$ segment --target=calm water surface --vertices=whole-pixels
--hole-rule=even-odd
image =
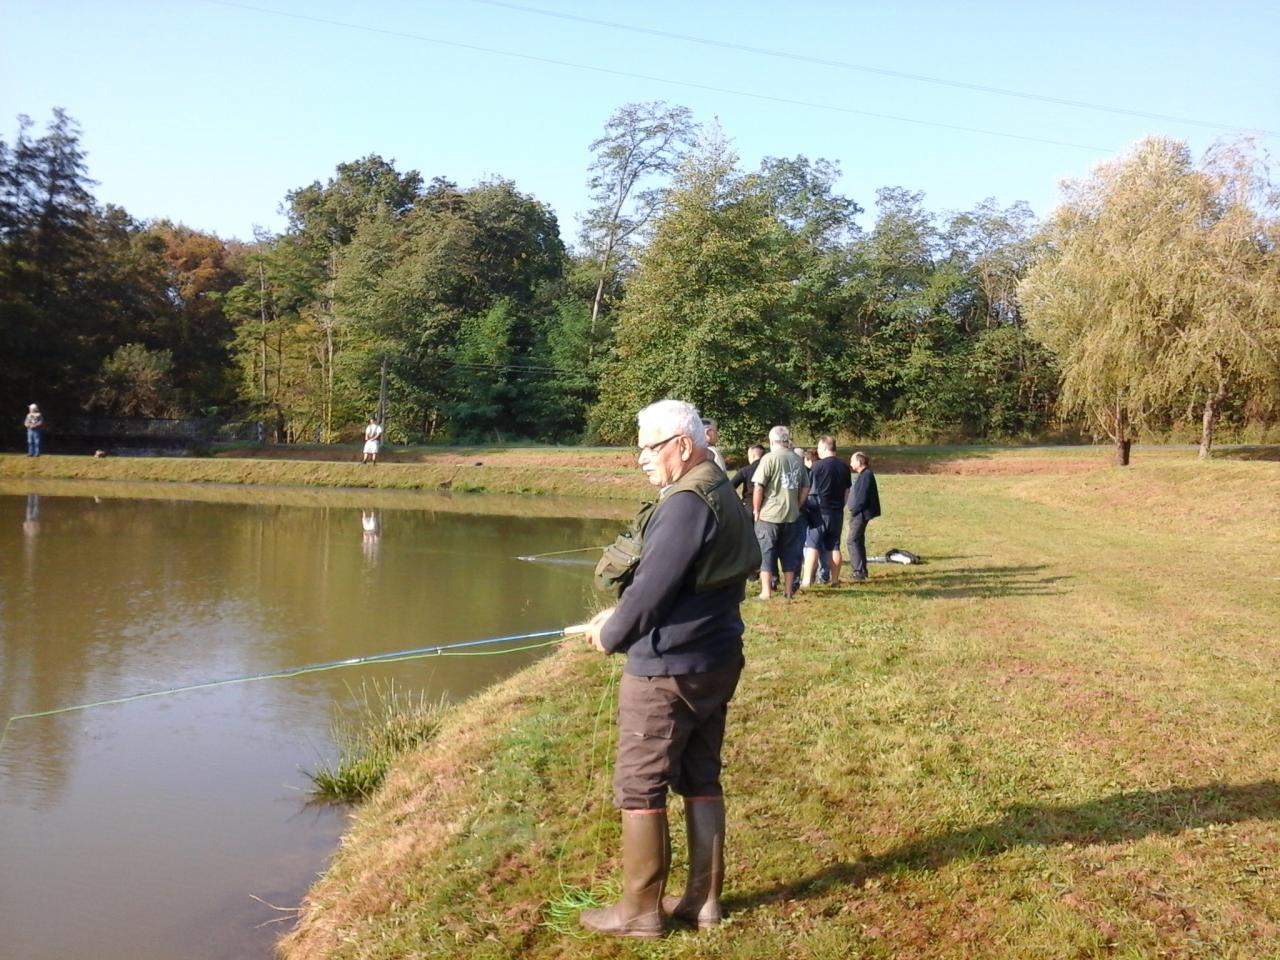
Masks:
[[[589,564],[520,562],[516,556],[607,543],[618,521],[528,517],[517,504],[505,514],[458,513],[458,502],[413,495],[309,494],[306,505],[0,494],[0,722],[10,716],[182,685],[382,652],[553,628],[584,619],[590,604]],[[329,732],[337,702],[350,704],[362,682],[393,680],[398,688],[461,699],[541,654],[521,653],[495,657],[439,658],[257,682],[14,722],[0,751],[0,953],[6,960],[264,958],[288,922],[267,904],[293,907],[328,859],[344,826],[344,809],[308,804],[306,773],[335,755]]]

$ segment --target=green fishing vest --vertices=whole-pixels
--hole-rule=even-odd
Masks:
[[[620,594],[630,583],[641,554],[645,530],[659,509],[677,492],[690,491],[700,496],[713,512],[717,523],[717,534],[709,549],[702,552],[695,561],[695,592],[703,592],[745,579],[760,568],[761,557],[751,517],[734,491],[725,473],[710,459],[693,467],[667,489],[660,500],[646,503],[626,529],[605,551],[595,570],[595,585],[600,590],[615,590]]]

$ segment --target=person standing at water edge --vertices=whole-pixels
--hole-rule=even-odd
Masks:
[[[622,820],[622,897],[616,904],[582,912],[580,922],[591,931],[617,936],[658,937],[666,914],[705,929],[722,920],[720,897],[724,873],[725,806],[720,774],[727,710],[743,666],[741,605],[746,577],[760,565],[750,518],[724,474],[708,456],[705,432],[696,408],[683,402],[665,399],[638,413],[639,465],[659,492],[657,501],[643,508],[628,530],[605,553],[596,569],[597,585],[619,590],[619,604],[600,613],[588,625],[587,644],[604,653],[625,653],[626,661],[619,691],[619,737],[614,779],[614,799]],[[670,857],[666,804],[669,789],[684,796],[690,862],[688,883],[682,897],[663,898]]]
[[[27,433],[27,456],[32,457],[39,457],[41,450],[41,432],[44,428],[44,420],[36,403],[30,403],[24,423]]]
[[[866,453],[857,452],[852,455],[850,466],[856,478],[849,500],[850,526],[848,542],[852,568],[851,580],[858,581],[866,580],[868,575],[866,557],[865,530],[870,521],[880,516],[880,504],[877,484]]]
[[[365,439],[362,463],[376,463],[380,440],[383,433],[383,429],[376,419],[371,416],[364,432]]]

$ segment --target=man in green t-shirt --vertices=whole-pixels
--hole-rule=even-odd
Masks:
[[[769,432],[770,452],[761,458],[753,477],[753,514],[757,539],[762,552],[760,599],[768,599],[772,596],[774,568],[780,562],[783,571],[784,595],[788,599],[795,594],[795,582],[802,566],[804,536],[801,507],[808,495],[809,477],[803,462],[792,450],[789,427],[778,425]]]

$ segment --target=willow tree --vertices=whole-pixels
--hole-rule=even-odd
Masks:
[[[1267,192],[1245,143],[1217,152],[1197,168],[1185,143],[1150,137],[1128,155],[1098,167],[1090,178],[1066,185],[1065,198],[1046,228],[1047,254],[1020,284],[1019,293],[1031,333],[1056,355],[1062,378],[1059,402],[1065,414],[1085,416],[1117,443],[1117,464],[1128,464],[1131,440],[1142,427],[1185,408],[1189,398],[1199,397],[1204,404],[1202,455],[1207,456],[1219,410],[1231,392],[1243,395],[1270,390],[1280,368],[1274,287],[1276,250],[1263,199]]]
[[[1171,384],[1185,383],[1188,403],[1201,407],[1200,458],[1208,458],[1218,420],[1229,397],[1273,407],[1280,398],[1280,191],[1268,179],[1266,167],[1249,141],[1216,146],[1207,157],[1203,168],[1213,190],[1211,210],[1215,216],[1202,222],[1203,248],[1198,274],[1189,279],[1196,291],[1196,305],[1190,322],[1173,341],[1163,360]]]

